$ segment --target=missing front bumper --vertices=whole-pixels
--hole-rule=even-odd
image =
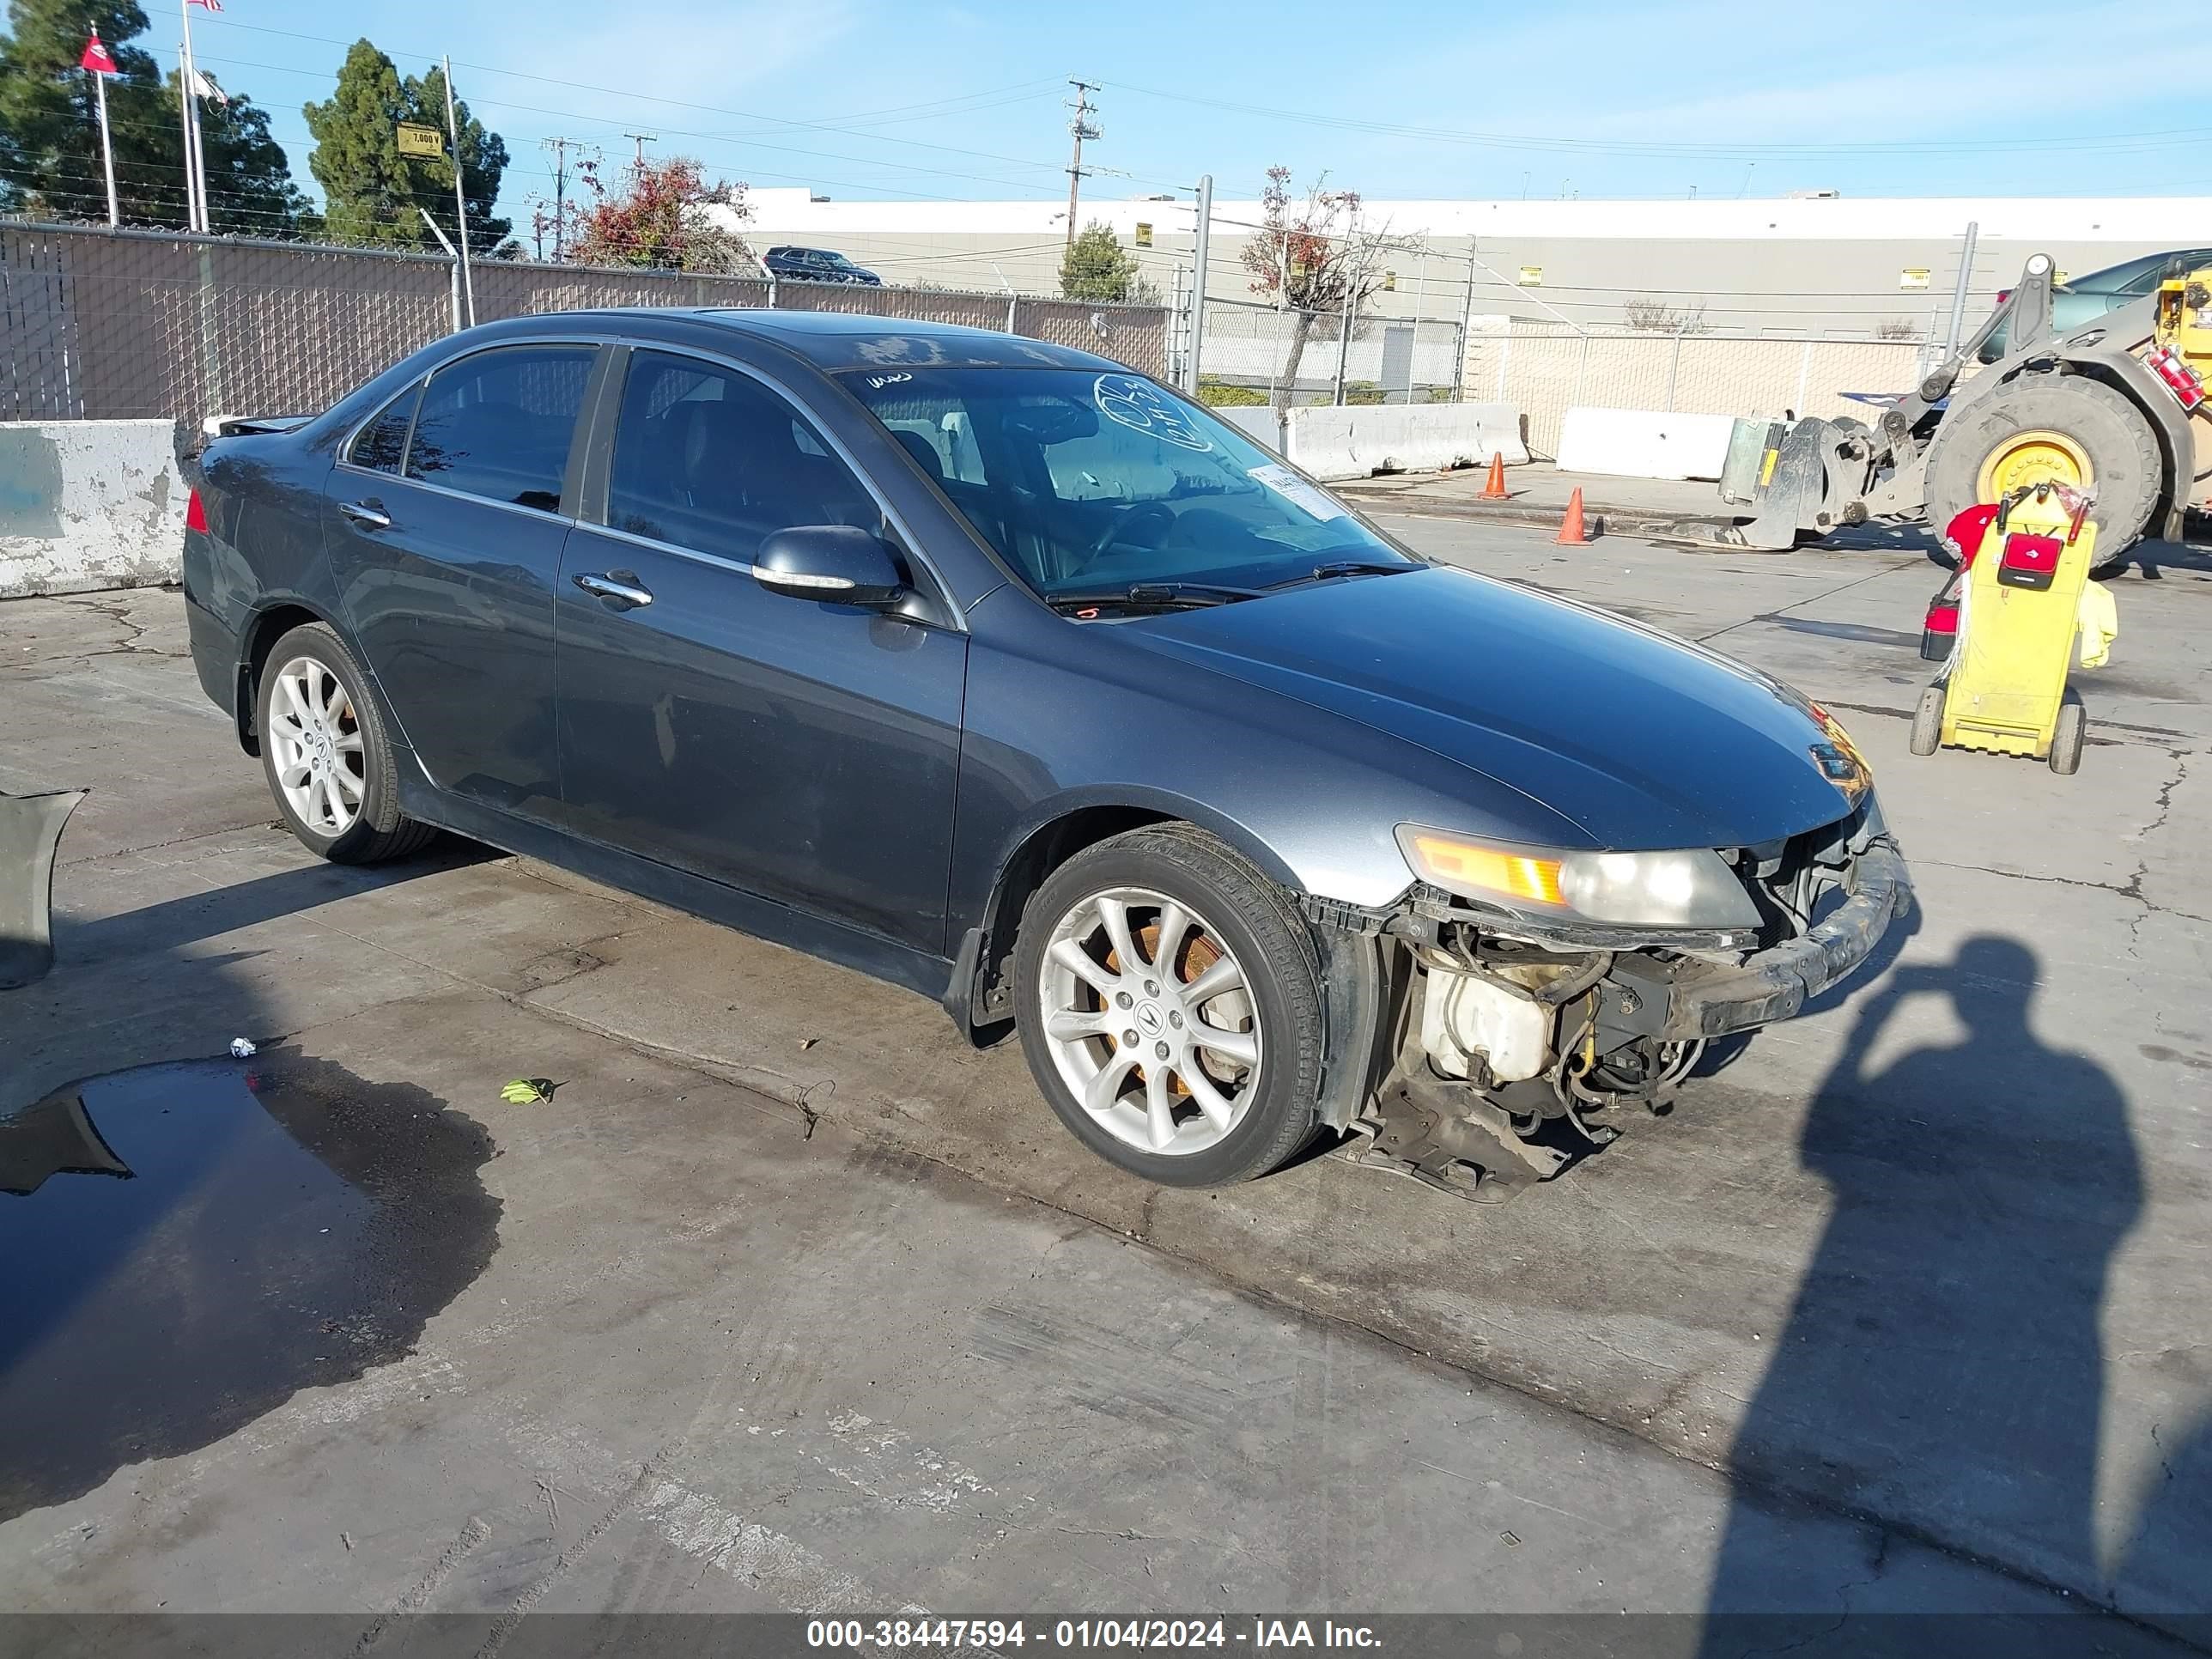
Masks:
[[[1676,972],[1662,1036],[1673,1041],[1705,1039],[1747,1030],[1793,1017],[1812,998],[1854,973],[1873,952],[1890,928],[1910,908],[1911,890],[1905,860],[1893,846],[1881,842],[1868,847],[1854,861],[1850,894],[1840,908],[1796,939],[1755,954],[1735,966],[1698,964]]]

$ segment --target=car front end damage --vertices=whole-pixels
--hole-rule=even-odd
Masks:
[[[1418,879],[1394,905],[1370,910],[1309,898],[1305,910],[1324,941],[1332,1016],[1373,1035],[1339,1064],[1363,1083],[1330,1091],[1345,1127],[1368,1139],[1360,1161],[1469,1198],[1489,1199],[1557,1174],[1583,1151],[1613,1140],[1626,1108],[1662,1114],[1711,1041],[1784,1020],[1861,968],[1911,902],[1908,871],[1869,790],[1848,817],[1770,844],[1651,854],[1560,854],[1481,845],[1409,825],[1398,836]]]

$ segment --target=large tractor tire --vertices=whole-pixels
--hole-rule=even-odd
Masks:
[[[2089,516],[2098,525],[2099,568],[2112,567],[2141,536],[2163,493],[2162,453],[2150,422],[2126,396],[2104,383],[2083,375],[2027,374],[1945,416],[1932,441],[1926,473],[1928,521],[1940,531],[1960,512],[1978,501],[1994,501],[2019,486],[2045,481],[2094,486],[2096,498]]]

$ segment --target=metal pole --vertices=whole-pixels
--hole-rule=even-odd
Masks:
[[[1199,387],[1209,278],[1210,225],[1213,185],[1212,175],[1206,174],[1198,180],[1191,297],[1191,317],[1184,369],[1184,390],[1195,398]]]
[[[191,57],[188,0],[179,0],[182,33],[179,52],[179,76],[180,102],[181,143],[185,180],[185,200],[188,231],[198,231],[200,228],[200,204],[194,147],[195,110],[191,76]]]
[[[449,58],[441,58],[455,180],[459,242],[458,265],[469,325],[476,322],[472,279],[469,261],[463,157],[459,136]]]
[[[198,77],[195,56],[188,45],[186,52],[188,79],[191,83],[189,106],[191,112],[191,163],[194,178],[198,214],[198,229],[204,234],[211,234],[211,205],[210,201],[204,159],[204,144],[199,109]]]
[[[1354,289],[1347,293],[1346,304],[1340,315],[1340,346],[1334,380],[1333,405],[1341,407],[1345,403],[1345,390],[1349,345],[1356,308],[1356,280]]]
[[[418,212],[440,244],[455,262],[449,271],[453,332],[458,332],[463,328],[460,268],[458,254],[453,243],[428,213],[418,204]]]
[[[107,210],[107,222],[112,228],[119,226],[119,216],[107,106],[105,93],[105,75],[94,71],[93,77],[94,82],[101,141]]]
[[[1955,354],[1960,335],[1978,236],[1978,222],[1970,222],[1965,230],[1945,343],[1945,360]]]

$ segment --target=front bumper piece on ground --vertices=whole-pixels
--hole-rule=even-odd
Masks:
[[[1670,1041],[1705,1039],[1747,1030],[1793,1017],[1812,998],[1850,975],[1869,957],[1893,923],[1911,908],[1911,889],[1905,861],[1894,847],[1884,842],[1869,846],[1852,863],[1848,898],[1841,907],[1799,938],[1753,955],[1738,964],[1686,964],[1674,977],[1663,1039]]]

